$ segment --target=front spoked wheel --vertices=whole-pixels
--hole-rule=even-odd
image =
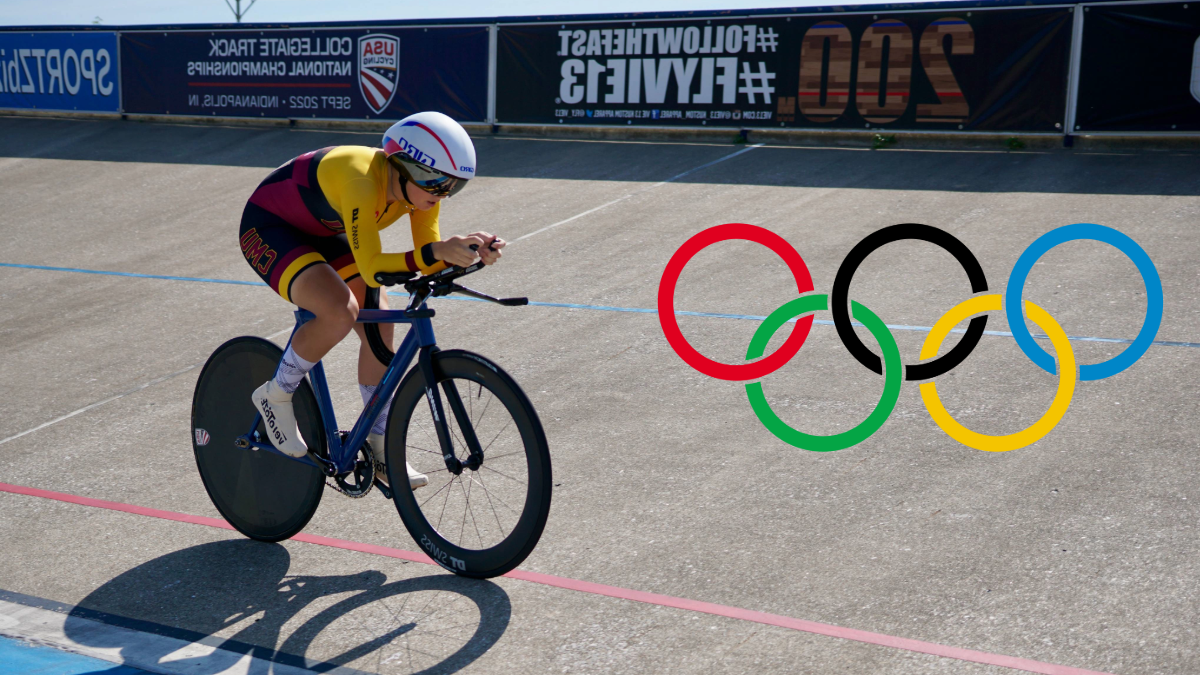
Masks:
[[[459,349],[432,354],[437,383],[433,391],[441,398],[447,430],[458,474],[447,467],[421,368],[414,368],[400,385],[391,408],[386,442],[389,482],[395,489],[395,502],[403,522],[419,546],[439,565],[459,575],[480,578],[499,576],[515,568],[533,551],[546,523],[551,502],[552,478],[548,444],[537,414],[525,394],[507,373],[482,356]],[[428,485],[415,491],[408,489],[405,461],[429,479]],[[468,444],[477,442],[483,457],[473,461]]]

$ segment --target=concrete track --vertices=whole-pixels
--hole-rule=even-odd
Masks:
[[[885,225],[918,221],[948,230],[973,250],[998,293],[1020,253],[1039,235],[1060,225],[1089,221],[1118,228],[1143,245],[1161,273],[1166,300],[1159,340],[1199,343],[1200,155],[1177,153],[919,151],[760,147],[665,183],[661,182],[744,149],[734,145],[477,139],[481,176],[443,208],[443,235],[486,229],[514,241],[501,264],[471,279],[479,290],[581,307],[506,308],[457,300],[435,300],[439,344],[484,352],[511,372],[536,404],[551,444],[556,485],[550,523],[526,570],[1067,666],[1119,673],[1199,672],[1197,388],[1200,348],[1156,345],[1131,369],[1107,380],[1079,383],[1071,408],[1053,433],[1029,448],[1000,454],[978,452],[953,442],[929,419],[913,382],[905,385],[891,419],[867,442],[833,454],[804,453],[777,440],[755,419],[741,384],[710,379],[685,365],[666,344],[656,315],[594,308],[653,308],[665,262],[689,236],[712,225],[740,221],[772,229],[801,251],[819,292],[828,292],[841,260],[860,238]],[[0,589],[89,610],[365,672],[1002,673],[1003,668],[507,579],[464,581],[422,564],[304,543],[260,544],[221,530],[0,492]],[[285,341],[291,307],[264,287],[0,267],[0,440],[0,482],[216,518],[196,471],[189,440],[191,396],[200,364],[225,339],[248,333]],[[254,282],[235,241],[246,197],[269,170],[303,151],[334,144],[376,144],[375,134],[0,118],[0,263]],[[1041,258],[1024,290],[1072,335],[1133,339],[1146,313],[1145,291],[1133,263],[1105,244],[1072,241]],[[817,325],[799,356],[763,383],[779,417],[808,433],[832,434],[856,426],[876,405],[883,380],[853,361],[831,326]],[[1028,361],[1011,338],[987,336],[964,365],[938,379],[941,398],[962,423],[986,434],[1012,433],[1039,418],[1058,382]],[[869,256],[850,293],[891,325],[929,326],[970,292],[954,258],[930,244],[899,241]],[[728,241],[697,254],[679,280],[677,310],[763,316],[796,295],[784,264],[761,245]],[[328,491],[308,533],[417,551],[390,503],[374,496],[354,502]],[[757,320],[682,316],[681,329],[702,353],[727,363],[741,362]],[[344,426],[359,412],[352,338],[325,360]],[[1081,364],[1114,356],[1124,344],[1074,341]],[[925,332],[894,331],[906,362],[915,363]],[[411,244],[404,224],[385,231],[385,250],[406,250]],[[221,672],[229,661],[200,659],[195,672]],[[994,313],[987,329],[1007,331],[1002,313]]]

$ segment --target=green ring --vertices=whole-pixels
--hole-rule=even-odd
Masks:
[[[807,434],[796,430],[776,416],[763,394],[761,382],[749,383],[745,385],[748,398],[753,410],[764,427],[780,440],[798,448],[818,452],[837,451],[857,444],[865,440],[881,427],[891,414],[898,400],[903,374],[903,367],[895,339],[881,319],[869,309],[851,300],[851,315],[869,330],[883,351],[885,385],[878,405],[864,421],[852,429],[841,433],[827,436]],[[813,294],[790,301],[771,313],[755,332],[745,358],[750,360],[761,356],[774,333],[790,319],[805,313],[828,309],[828,294]]]

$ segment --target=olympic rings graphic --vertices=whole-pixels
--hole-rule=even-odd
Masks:
[[[1005,314],[1018,345],[1029,359],[1052,375],[1055,371],[1053,359],[1035,343],[1023,320],[1013,320],[1020,317],[1021,298],[1025,282],[1035,262],[1048,251],[1059,244],[1076,240],[1097,240],[1112,245],[1133,261],[1142,277],[1147,293],[1147,308],[1143,326],[1136,338],[1120,355],[1102,363],[1080,366],[1080,380],[1103,379],[1121,372],[1133,364],[1146,352],[1156,336],[1161,323],[1164,306],[1163,292],[1160,277],[1150,258],[1136,242],[1121,232],[1104,226],[1080,223],[1061,227],[1041,236],[1022,253],[1012,271],[1005,294]]]
[[[780,368],[796,354],[807,338],[813,319],[810,315],[797,322],[791,335],[773,355],[754,364],[736,365],[722,364],[703,356],[687,342],[679,328],[674,313],[674,294],[677,280],[688,261],[701,250],[714,243],[733,239],[751,241],[766,246],[782,258],[795,278],[798,295],[814,290],[810,273],[800,254],[780,236],[769,230],[752,225],[735,223],[711,227],[693,236],[679,248],[669,261],[659,286],[658,301],[660,322],[666,338],[676,353],[689,365],[703,374],[719,379],[736,381],[760,378]]]
[[[846,257],[836,273],[831,294],[835,327],[842,342],[859,362],[878,374],[881,370],[879,359],[864,346],[854,331],[847,310],[847,295],[853,274],[870,253],[888,243],[905,239],[920,239],[934,244],[950,252],[967,272],[973,294],[988,290],[984,272],[975,257],[963,243],[945,231],[925,225],[910,223],[891,226],[877,231],[860,241]],[[951,352],[929,363],[906,366],[906,380],[924,380],[943,374],[962,362],[977,345],[985,330],[987,316],[972,318],[965,336]]]
[[[758,226],[734,223],[712,227],[693,236],[670,258],[659,286],[658,313],[667,341],[688,366],[717,379],[741,381],[763,378],[789,362],[806,340],[816,311],[831,310],[840,340],[861,364],[886,378],[879,402],[868,417],[849,431],[827,436],[807,434],[793,428],[778,417],[767,402],[760,382],[745,383],[747,398],[763,426],[782,441],[798,448],[820,452],[842,450],[864,441],[882,427],[896,406],[903,380],[927,380],[947,372],[963,362],[983,336],[987,312],[1003,310],[1020,349],[1039,367],[1060,377],[1057,391],[1044,416],[1024,430],[1001,436],[986,435],[968,429],[952,417],[941,402],[934,381],[919,384],[920,395],[933,420],[949,437],[970,448],[997,453],[1029,446],[1047,435],[1061,421],[1071,402],[1077,381],[1102,379],[1126,370],[1148,350],[1160,328],[1164,305],[1161,280],[1150,258],[1134,240],[1110,227],[1082,223],[1060,227],[1039,237],[1019,256],[1003,294],[975,295],[952,308],[934,324],[919,353],[920,364],[903,366],[895,339],[886,324],[870,308],[847,298],[852,275],[871,252],[895,240],[918,239],[935,244],[953,255],[967,273],[973,295],[988,290],[984,271],[968,248],[951,234],[932,226],[910,223],[881,228],[856,244],[838,269],[831,294],[806,294],[814,288],[808,269],[799,253],[779,236]],[[1023,287],[1036,260],[1058,244],[1078,240],[1095,240],[1114,246],[1136,264],[1147,291],[1147,312],[1137,338],[1119,355],[1107,361],[1077,367],[1069,337],[1051,315],[1032,302],[1022,300]],[[674,292],[683,267],[704,247],[726,240],[745,240],[765,245],[782,258],[792,271],[800,297],[774,310],[761,324],[752,337],[745,359],[751,363],[736,365],[721,364],[700,354],[684,339],[674,315]],[[776,352],[759,361],[773,335],[787,322],[799,316],[790,336]],[[939,358],[938,350],[955,325],[973,316],[962,341]],[[852,329],[851,316],[869,330],[882,352],[882,360],[860,341]],[[1025,323],[1027,317],[1046,334],[1056,355],[1052,357],[1036,344]]]

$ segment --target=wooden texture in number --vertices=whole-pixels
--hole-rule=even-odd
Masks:
[[[971,25],[964,20],[948,16],[933,22],[922,33],[919,48],[921,62],[940,102],[931,104],[918,103],[916,113],[918,122],[963,122],[970,116],[969,104],[958,85],[946,55],[945,42],[947,35],[950,40],[950,55],[968,55],[974,53],[975,39]]]
[[[913,42],[911,30],[904,22],[894,19],[883,19],[875,22],[864,31],[860,44],[857,73],[856,104],[859,112],[869,123],[887,123],[897,120],[908,108],[911,85]],[[887,70],[886,82],[882,82],[885,54],[885,42]]]
[[[842,115],[850,101],[853,41],[849,28],[835,21],[824,21],[814,25],[806,32],[801,45],[798,103],[801,113],[812,122],[832,122]],[[822,66],[828,48],[828,72],[826,77]]]

